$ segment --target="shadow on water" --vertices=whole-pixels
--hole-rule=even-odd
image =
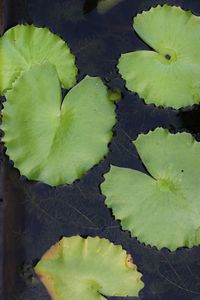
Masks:
[[[137,37],[132,28],[132,17],[137,13],[159,4],[175,4],[191,10],[196,14],[200,14],[200,6],[199,1],[159,1],[147,0],[141,1],[125,0],[105,14],[99,15],[96,9],[97,1],[69,0],[6,0],[5,5],[5,29],[9,28],[19,23],[33,23],[38,26],[45,26],[64,38],[76,56],[76,62],[79,69],[78,81],[87,74],[94,76],[101,76],[109,87],[122,89],[123,99],[119,102],[117,107],[118,123],[115,127],[109,154],[99,165],[94,167],[79,181],[70,186],[66,185],[58,188],[52,188],[42,183],[30,182],[20,177],[18,173],[8,161],[5,155],[1,155],[3,162],[0,169],[3,184],[4,238],[4,300],[45,300],[49,299],[46,290],[33,273],[33,265],[50,246],[59,240],[61,236],[69,236],[77,234],[84,236],[94,236],[98,235],[109,239],[115,243],[120,244],[133,255],[134,261],[143,275],[145,286],[140,295],[140,299],[149,300],[157,299],[168,300],[200,300],[200,288],[199,284],[200,274],[200,248],[196,247],[192,249],[181,249],[173,253],[166,250],[159,251],[141,244],[135,239],[130,237],[129,233],[121,230],[119,222],[114,220],[112,212],[104,206],[104,197],[100,194],[99,186],[103,179],[103,175],[108,169],[110,163],[145,171],[143,166],[131,141],[141,132],[147,132],[158,126],[169,128],[173,132],[185,130],[195,134],[198,139],[200,132],[200,110],[198,106],[194,107],[190,110],[180,111],[158,108],[152,105],[145,105],[141,99],[136,95],[127,91],[116,69],[116,65],[120,54],[133,50],[149,48]],[[2,210],[0,203],[0,215]]]
[[[99,1],[100,0],[86,0],[84,4],[83,9],[84,14],[88,14],[89,13],[96,8]]]

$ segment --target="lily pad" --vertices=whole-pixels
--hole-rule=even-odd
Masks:
[[[143,98],[146,103],[153,103],[158,106],[170,107],[177,108],[186,107],[191,105],[200,103],[200,17],[195,16],[189,11],[185,11],[178,7],[164,5],[162,8],[159,4],[156,8],[152,8],[148,11],[137,15],[134,19],[134,28],[139,36],[152,50],[136,51],[124,54],[120,57],[118,67],[119,71],[126,83],[126,87],[131,91],[137,92],[139,96]]]
[[[99,14],[104,14],[106,13],[115,6],[124,1],[125,0],[99,0],[97,7],[97,10]]]
[[[86,77],[68,92],[62,103],[61,88],[55,67],[48,63],[42,65],[35,65],[26,72],[14,83],[13,88],[6,93],[7,100],[4,104],[2,123],[1,129],[5,132],[2,139],[6,146],[8,155],[14,163],[15,167],[19,169],[21,174],[32,180],[39,180],[48,184],[55,186],[66,183],[71,184],[74,180],[78,179],[97,163],[104,158],[108,151],[108,144],[112,137],[112,128],[116,122],[115,105],[112,99],[112,95],[103,83],[100,78]]]
[[[90,300],[94,300],[107,299],[102,295],[117,296],[137,296],[139,292],[143,287],[143,283],[141,280],[141,274],[137,271],[137,267],[132,261],[131,257],[121,246],[117,246],[105,239],[88,237],[87,239],[84,239],[79,236],[64,238],[58,243],[51,247],[44,255],[35,268],[36,273],[37,273],[46,287],[53,300],[75,300],[79,299]]]
[[[172,251],[180,247],[192,247],[200,244],[200,145],[189,133],[183,133],[171,134],[165,129],[158,128],[154,131],[147,134],[148,135],[141,134],[134,143],[143,162],[150,175],[131,169],[111,166],[111,170],[105,175],[105,180],[101,186],[102,193],[106,196],[106,205],[113,210],[114,216],[121,221],[123,229],[129,230],[132,236],[137,237],[139,241],[148,245],[155,246],[159,249],[166,247]]]
[[[69,48],[65,42],[59,37],[51,32],[46,28],[38,28],[32,25],[17,25],[6,32],[0,40],[0,59],[1,63],[0,80],[0,93],[3,94],[12,87],[12,83],[18,78],[22,71],[29,69],[34,63],[41,63],[50,62],[56,67],[60,81],[61,81],[64,88],[71,88],[76,82],[77,69],[75,63],[75,57],[71,53]]]

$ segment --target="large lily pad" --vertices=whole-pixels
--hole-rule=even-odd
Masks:
[[[141,280],[141,275],[137,270],[136,265],[134,265],[129,254],[126,253],[120,246],[116,246],[107,240],[96,237],[84,239],[79,236],[64,238],[48,250],[36,266],[35,270],[46,287],[53,300],[77,300],[81,299],[86,300],[95,300],[106,299],[103,295],[116,296],[137,296],[139,292],[143,287],[143,283]]]
[[[123,228],[130,231],[132,236],[136,237],[143,243],[155,246],[159,249],[166,247],[172,251],[182,246],[191,247],[200,244],[200,145],[189,133],[184,133],[170,134],[167,130],[159,128],[145,135],[141,134],[134,143],[142,160],[150,175],[132,169],[120,168],[115,166],[111,166],[111,170],[105,175],[105,181],[101,184],[101,189],[106,198],[106,205],[113,210],[115,217],[120,220]]]
[[[15,167],[19,169],[22,175],[25,175],[28,179],[39,180],[54,186],[66,183],[70,183],[79,178],[88,170],[102,159],[108,153],[108,144],[112,137],[112,128],[116,121],[115,110],[115,105],[112,99],[113,96],[103,83],[100,78],[85,77],[82,81],[69,91],[62,104],[60,83],[55,69],[53,65],[47,63],[43,65],[35,65],[22,75],[14,84],[13,88],[6,93],[7,100],[4,104],[2,124],[2,129],[5,135],[2,139],[6,146],[8,155],[14,163]]]
[[[30,68],[33,64],[38,63],[50,62],[56,67],[60,81],[62,82],[63,87],[68,88],[72,87],[76,82],[77,69],[75,65],[75,57],[70,52],[70,50],[66,43],[59,37],[52,33],[47,28],[38,28],[32,25],[17,25],[6,32],[0,40],[0,62],[1,66],[0,71],[0,93],[4,94],[6,90],[12,87],[12,84],[21,73],[21,72]]]
[[[172,7],[165,4],[162,8],[159,4],[156,8],[152,8],[148,11],[137,15],[134,19],[134,29],[144,42],[153,49],[150,51],[138,51],[122,54],[118,65],[119,71],[126,82],[127,88],[131,91],[137,92],[144,99],[146,103],[153,103],[159,106],[178,108],[185,107],[196,103],[200,103],[200,17],[195,16],[189,11],[185,11],[178,7]]]

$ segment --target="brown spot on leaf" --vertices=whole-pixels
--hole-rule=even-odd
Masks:
[[[131,269],[135,269],[136,267],[134,263],[133,264],[133,260],[130,254],[127,254],[126,259],[126,266]]]

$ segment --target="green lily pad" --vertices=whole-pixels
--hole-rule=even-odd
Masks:
[[[51,247],[44,255],[34,269],[46,287],[53,300],[76,300],[80,299],[87,300],[94,300],[107,299],[102,295],[117,296],[137,296],[139,292],[144,286],[141,280],[141,274],[137,271],[137,267],[132,261],[131,257],[121,246],[117,246],[105,239],[88,237],[87,239],[84,239],[79,236],[64,238],[58,243]]]
[[[185,107],[195,104],[200,103],[200,17],[195,16],[189,11],[185,11],[178,7],[172,7],[165,4],[162,8],[159,4],[156,8],[152,8],[148,11],[137,15],[134,19],[134,29],[143,41],[151,47],[153,51],[136,51],[124,54],[120,57],[118,67],[119,71],[126,83],[126,87],[131,91],[137,92],[139,96],[143,98],[146,103],[153,103],[158,106],[178,108]]]
[[[47,28],[38,28],[32,25],[17,25],[6,32],[0,40],[0,60],[1,64],[0,75],[0,93],[3,94],[12,87],[12,83],[18,78],[22,71],[29,69],[34,63],[41,63],[50,62],[56,67],[60,81],[62,82],[63,87],[68,88],[72,87],[76,82],[77,69],[75,63],[75,57],[70,52],[70,50],[66,43],[59,37],[52,33]]]
[[[110,171],[105,176],[105,180],[101,186],[102,193],[106,196],[106,205],[113,210],[114,216],[121,221],[123,229],[129,230],[132,236],[137,237],[139,241],[148,245],[155,246],[159,249],[166,247],[172,251],[180,247],[192,247],[200,244],[200,145],[189,133],[183,133],[171,134],[165,129],[158,128],[154,131],[150,132],[146,135],[141,134],[134,143],[143,162],[150,175],[131,169],[112,166]]]
[[[66,183],[71,184],[74,180],[78,179],[97,163],[104,158],[108,151],[108,144],[112,137],[112,128],[116,122],[115,106],[110,93],[100,78],[87,77],[70,90],[62,103],[60,83],[54,66],[48,63],[43,65],[35,65],[27,71],[14,83],[13,88],[6,93],[7,100],[4,105],[1,129],[5,132],[2,139],[6,146],[8,155],[14,163],[15,167],[19,169],[21,174],[32,180],[39,180],[48,184],[55,186]]]

